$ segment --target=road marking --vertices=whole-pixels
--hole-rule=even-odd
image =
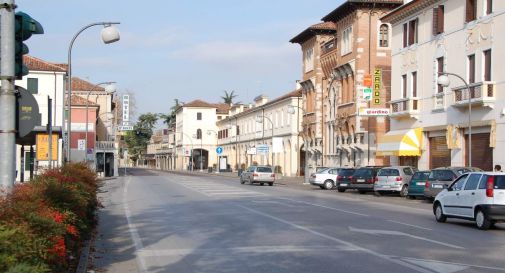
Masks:
[[[207,182],[203,183],[199,182],[183,182],[179,181],[178,184],[186,188],[200,193],[208,197],[212,197],[231,198],[235,196],[238,197],[262,197],[267,196],[267,194],[259,192],[249,190],[245,190],[237,187],[219,184],[220,183],[211,183]]]
[[[363,247],[358,246],[354,244],[319,232],[309,228],[291,222],[263,212],[244,206],[240,205],[235,205],[249,211],[252,213],[280,222],[293,227],[323,238],[342,244],[355,249],[369,254],[383,260],[405,267],[409,268],[417,272],[426,273],[434,273],[416,265],[410,264],[406,262],[396,259],[392,258],[388,256]]]
[[[420,229],[431,231],[432,231],[432,229],[423,227],[421,226],[405,223],[391,220],[387,220],[390,222],[402,225],[413,227]]]
[[[302,201],[286,198],[278,198],[278,199],[291,201],[292,202],[300,203],[317,207],[324,208],[332,210],[350,214],[366,217],[369,217],[369,215],[364,214],[346,210],[336,208],[322,205],[312,203],[308,202]]]
[[[304,252],[325,252],[348,251],[358,251],[358,249],[347,246],[304,246],[283,245],[279,246],[258,246],[242,247],[220,248],[215,248],[193,249],[189,248],[185,249],[168,249],[146,250],[141,251],[139,255],[146,257],[180,256],[195,255],[210,254],[224,256],[239,255],[251,253],[254,254],[281,253]]]
[[[409,234],[407,233],[397,231],[385,230],[360,229],[351,227],[349,227],[349,231],[375,235],[383,235],[400,236],[404,236],[416,239],[425,241],[444,246],[457,249],[466,249],[463,247],[447,243],[441,242],[423,237],[418,236]]]
[[[470,267],[473,268],[485,269],[498,271],[505,272],[505,268],[501,267],[497,267],[485,266],[469,264],[460,263],[444,262],[445,261],[431,260],[422,259],[407,257],[396,257],[405,261],[417,264],[424,267],[424,265],[429,266],[433,266],[433,269],[438,268],[442,268],[443,270],[442,264],[462,267],[466,267],[465,269]],[[448,273],[457,272],[455,271],[437,271],[435,272],[444,273]],[[447,268],[450,269],[450,267]],[[459,269],[462,270],[464,269]]]
[[[127,199],[127,195],[128,187],[132,176],[129,176],[126,181],[123,190],[123,206],[128,225],[128,227],[135,249],[135,254],[140,273],[144,273],[148,272],[147,269],[145,260],[139,254],[144,248],[137,229],[135,225],[131,219],[131,212],[128,205]]]

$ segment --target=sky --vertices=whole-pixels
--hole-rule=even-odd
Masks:
[[[302,54],[299,44],[290,44],[289,40],[339,6],[343,0],[188,0],[184,1],[162,0],[138,1],[120,0],[16,0],[17,10],[27,13],[43,25],[45,34],[32,36],[27,42],[31,55],[54,63],[66,63],[69,44],[72,38],[82,27],[94,22],[117,21],[121,23],[117,26],[121,34],[121,40],[113,44],[103,45],[100,36],[101,26],[91,27],[78,36],[72,51],[72,61],[73,75],[94,83],[116,81],[119,93],[130,92],[134,94],[137,109],[135,115],[147,112],[168,113],[176,98],[184,102],[200,99],[210,102],[221,102],[224,90],[233,91],[238,95],[236,102],[248,103],[261,93],[272,99],[294,90],[296,81],[302,77]]]

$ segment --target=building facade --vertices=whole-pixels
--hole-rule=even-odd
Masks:
[[[383,154],[390,155],[393,163],[409,163],[421,169],[428,169],[443,166],[465,166],[471,165],[489,171],[493,169],[493,164],[505,164],[505,155],[499,152],[505,150],[505,97],[501,91],[504,87],[505,71],[500,69],[498,60],[505,49],[505,40],[498,30],[505,21],[505,2],[486,0],[447,0],[443,1],[424,0],[410,2],[381,19],[388,22],[393,26],[392,61],[391,131],[380,144],[380,149]],[[439,84],[437,78],[441,72],[453,73],[463,78],[469,85],[469,90],[463,81],[456,76],[449,75],[450,83],[448,87]],[[396,146],[390,141],[395,138],[403,140]],[[472,157],[471,163],[469,157],[471,153]]]

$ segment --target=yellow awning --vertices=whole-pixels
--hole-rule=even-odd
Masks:
[[[401,130],[388,132],[383,136],[378,138],[377,156],[421,156],[422,132],[422,128],[414,128],[416,129]]]

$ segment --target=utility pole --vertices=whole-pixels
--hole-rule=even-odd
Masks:
[[[16,105],[15,82],[15,16],[14,12],[15,6],[14,0],[0,0],[0,35],[1,39],[0,44],[0,79],[1,81],[0,94],[0,182],[2,187],[8,189],[13,188],[16,175]]]

